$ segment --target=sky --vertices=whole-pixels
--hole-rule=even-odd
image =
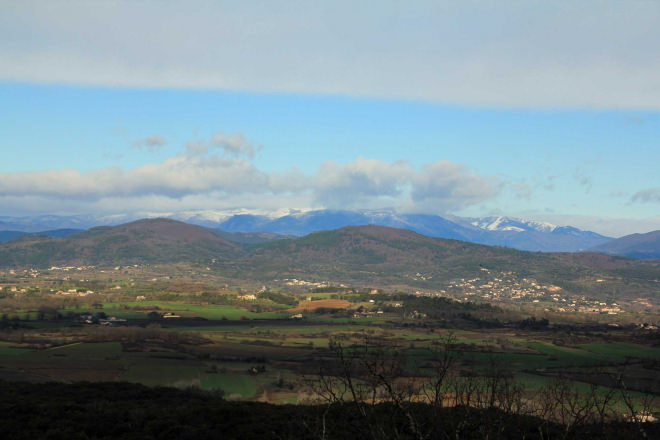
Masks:
[[[212,210],[270,212],[316,209],[377,209],[465,216],[507,215],[580,227],[613,236],[660,229],[660,26],[660,3],[654,1],[506,2],[431,2],[187,1],[23,1],[0,1],[0,215],[73,214]]]

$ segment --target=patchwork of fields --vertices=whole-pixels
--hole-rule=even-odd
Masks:
[[[388,313],[371,320],[341,318],[307,313],[316,309],[348,307],[349,301],[318,300],[312,308],[304,301],[293,310],[259,313],[228,305],[201,305],[162,301],[138,302],[109,302],[103,305],[103,312],[129,321],[123,326],[103,328],[64,320],[59,322],[34,322],[33,329],[23,331],[23,341],[0,342],[0,377],[33,381],[126,381],[152,386],[194,387],[209,390],[221,390],[227,398],[280,402],[301,402],[310,397],[305,381],[314,376],[331,353],[328,348],[332,340],[342,339],[346,345],[359,344],[366,337],[405,356],[406,369],[411,376],[432,375],[432,362],[448,336],[453,337],[451,349],[462,374],[488,374],[495,367],[504,368],[532,393],[559,376],[567,376],[585,388],[591,383],[607,388],[606,376],[626,368],[631,377],[630,383],[643,383],[655,390],[660,348],[628,341],[629,334],[623,330],[576,336],[576,343],[559,342],[560,331],[526,331],[507,329],[439,329],[422,322],[401,322],[397,315]],[[149,320],[146,310],[157,310],[162,314],[175,314],[182,318]],[[292,311],[305,312],[305,318],[299,321],[287,318]],[[589,370],[602,373],[589,376]]]
[[[319,403],[321,386],[328,377],[341,381],[341,362],[348,362],[361,387],[370,382],[364,364],[375,355],[397,364],[390,383],[418,387],[408,398],[423,401],[444,357],[452,359],[447,383],[459,388],[444,391],[446,399],[460,395],[464,386],[486,389],[488,382],[496,379],[500,385],[519,390],[521,402],[531,402],[565,382],[579,398],[600,401],[619,393],[623,385],[635,408],[660,408],[647,400],[660,394],[660,338],[654,326],[656,315],[628,313],[615,316],[572,313],[539,312],[537,307],[495,305],[451,298],[369,288],[300,286],[273,288],[231,283],[191,266],[160,267],[134,266],[110,271],[82,270],[78,282],[60,274],[40,280],[40,288],[0,297],[0,380],[35,382],[127,382],[154,387],[160,386],[209,391],[231,401],[255,401],[273,403]],[[27,274],[17,274],[12,283],[30,285],[36,281]],[[611,406],[616,414],[630,412],[619,402]],[[652,322],[643,327],[637,322]]]

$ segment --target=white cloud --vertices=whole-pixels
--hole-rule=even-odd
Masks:
[[[370,199],[396,198],[402,194],[404,184],[408,183],[414,172],[410,165],[402,161],[389,163],[374,159],[367,159],[359,157],[354,161],[343,166],[335,161],[327,161],[321,164],[315,178],[314,187],[316,200],[323,206],[334,208],[359,207],[365,207]]]
[[[422,171],[414,176],[413,182],[412,198],[418,208],[426,207],[425,211],[437,211],[444,212],[458,209],[479,203],[495,196],[498,191],[498,181],[494,178],[485,177],[470,172],[463,166],[447,160],[443,160],[429,164],[423,167]]]
[[[203,155],[207,153],[209,149],[207,142],[203,140],[193,140],[195,141],[190,141],[186,143],[185,148],[188,155],[192,156]]]
[[[218,156],[192,156],[182,155],[168,158],[161,162],[142,165],[127,171],[114,167],[98,169],[87,173],[82,173],[76,170],[52,170],[29,172],[6,173],[0,174],[0,195],[5,196],[25,195],[53,197],[57,198],[64,197],[94,200],[105,197],[127,197],[149,195],[159,195],[175,198],[190,194],[217,191],[259,192],[268,190],[268,176],[248,162],[238,159],[229,159]]]
[[[172,1],[45,1],[0,2],[0,79],[26,81],[117,86],[213,88],[254,91],[344,94],[498,106],[558,107],[660,108],[660,57],[656,56],[660,32],[660,2],[640,1],[518,2],[354,1],[311,2],[291,0],[278,2]]]
[[[215,146],[220,148],[227,154],[233,156],[244,156],[252,159],[261,148],[262,147],[256,147],[250,142],[240,133],[228,134],[222,131],[219,131],[211,137],[211,143]]]
[[[201,194],[193,194],[175,198],[159,195],[149,195],[125,197],[104,197],[94,200],[86,200],[71,198],[57,198],[41,196],[0,196],[0,214],[10,216],[65,215],[75,215],[92,213],[97,214],[116,215],[121,218],[143,218],[148,215],[157,217],[159,213],[199,212],[201,210],[209,210],[238,213],[243,212],[258,212],[265,213],[276,212],[282,209],[283,204],[291,209],[304,209],[310,206],[311,201],[310,197],[304,194],[299,194],[274,197],[270,194],[252,194],[247,198],[244,193],[221,193],[210,192]]]
[[[145,164],[126,171],[113,166],[84,173],[77,170],[49,170],[0,174],[0,197],[13,206],[30,206],[7,200],[22,198],[43,207],[59,205],[52,201],[64,201],[60,206],[121,206],[124,211],[133,206],[143,209],[205,209],[211,205],[252,206],[267,200],[268,205],[289,208],[305,208],[318,207],[352,209],[392,207],[403,210],[417,209],[423,212],[446,212],[469,206],[495,196],[498,188],[496,180],[469,172],[465,167],[446,161],[436,162],[418,169],[403,161],[388,162],[360,157],[346,165],[331,161],[324,162],[314,174],[308,175],[295,168],[280,172],[265,172],[243,159],[214,154],[194,143],[188,143],[187,153],[167,158],[160,162]],[[196,154],[190,154],[191,148],[196,150]]]
[[[381,208],[386,206],[408,211],[434,213],[445,213],[461,209],[495,197],[499,189],[499,181],[493,177],[481,176],[471,172],[464,166],[445,160],[428,164],[417,170],[405,161],[387,162],[359,157],[355,161],[342,165],[334,161],[323,162],[316,175],[313,184],[316,201],[322,206],[333,208]]]
[[[133,148],[146,148],[147,150],[152,152],[157,150],[159,148],[164,146],[167,142],[163,137],[158,134],[154,134],[141,139],[137,140],[133,142]]]

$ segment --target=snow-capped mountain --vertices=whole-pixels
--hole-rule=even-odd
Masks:
[[[254,232],[259,231],[298,236],[321,230],[336,229],[344,226],[373,224],[408,229],[428,236],[461,240],[484,244],[505,246],[524,250],[570,252],[583,250],[607,242],[610,238],[588,231],[583,231],[569,226],[559,227],[548,223],[503,217],[468,218],[452,217],[450,219],[435,215],[425,214],[404,214],[388,211],[341,211],[319,210],[287,215],[274,219],[270,217],[246,214],[231,217],[220,224],[220,228],[234,232]]]
[[[612,239],[596,233],[567,226],[557,226],[547,223],[501,216],[478,218],[445,217],[429,214],[404,214],[386,210],[358,211],[326,210],[312,210],[308,211],[286,210],[271,212],[237,209],[221,211],[208,210],[165,213],[144,212],[138,213],[111,215],[15,217],[0,217],[0,230],[32,232],[68,228],[82,229],[102,225],[115,225],[143,218],[166,217],[206,227],[234,233],[264,232],[274,234],[300,236],[317,231],[372,224],[412,230],[427,236],[460,240],[490,245],[505,246],[523,250],[572,252],[588,249],[602,244]]]
[[[514,231],[518,232],[529,231],[536,231],[549,233],[554,231],[558,227],[554,225],[546,222],[541,222],[530,220],[526,220],[501,216],[490,216],[492,217],[487,217],[472,219],[467,219],[471,225],[481,229],[492,231]]]

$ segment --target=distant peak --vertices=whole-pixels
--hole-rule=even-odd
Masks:
[[[491,231],[513,231],[520,232],[529,231],[552,232],[558,227],[549,223],[510,217],[500,216],[490,216],[486,217],[473,219],[470,223],[471,225],[480,229]]]

